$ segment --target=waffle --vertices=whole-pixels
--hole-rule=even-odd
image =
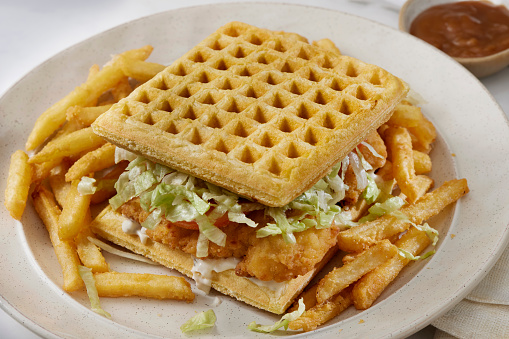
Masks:
[[[212,272],[211,283],[212,287],[223,294],[231,296],[248,304],[277,314],[282,314],[311,280],[323,267],[338,250],[335,245],[310,272],[280,284],[281,290],[275,291],[268,285],[254,283],[258,280],[237,276],[233,270],[218,272]],[[126,219],[108,205],[94,220],[90,226],[93,232],[105,239],[139,254],[147,257],[169,268],[175,269],[192,279],[193,257],[177,249],[173,249],[164,244],[152,241],[143,244],[138,236],[126,234],[122,229],[122,222]]]
[[[220,28],[160,73],[115,105],[93,124],[94,131],[114,144],[155,161],[223,187],[231,191],[269,206],[284,206],[313,185],[370,133],[388,119],[392,110],[407,92],[407,87],[401,80],[379,67],[308,44],[297,34],[272,31],[237,22],[232,22]]]

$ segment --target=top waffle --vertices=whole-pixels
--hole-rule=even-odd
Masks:
[[[299,35],[270,31],[234,21],[222,27],[149,81],[136,89],[131,95],[117,103],[93,124],[94,131],[115,144],[153,160],[223,187],[231,191],[270,206],[284,206],[313,185],[370,133],[388,119],[392,110],[408,91],[402,81],[379,67],[308,44]]]

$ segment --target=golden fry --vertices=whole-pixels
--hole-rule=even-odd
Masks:
[[[317,301],[316,300],[316,291],[318,286],[319,285],[315,284],[313,286],[309,287],[304,291],[300,293],[300,294],[295,300],[291,307],[286,310],[286,313],[289,313],[298,310],[299,304],[298,300],[303,299],[305,306],[306,311],[316,305]]]
[[[71,184],[65,181],[65,174],[68,168],[68,166],[62,163],[56,172],[54,169],[48,179],[51,189],[58,203],[61,207],[64,206]]]
[[[24,211],[30,187],[32,175],[32,169],[28,161],[28,155],[20,149],[11,155],[10,163],[5,194],[5,199],[4,204],[12,217],[17,220],[20,220]]]
[[[417,127],[421,122],[424,118],[419,107],[403,102],[397,105],[391,117],[386,124],[393,126],[398,126],[407,128],[412,127]]]
[[[84,286],[83,282],[79,274],[78,268],[81,263],[78,257],[74,243],[71,241],[61,241],[58,235],[58,221],[60,214],[60,210],[55,201],[52,193],[42,185],[36,188],[32,194],[35,208],[47,229],[56,255],[63,272],[63,289],[69,292],[78,290]]]
[[[81,230],[77,235],[75,239],[77,250],[78,255],[83,265],[91,269],[95,273],[101,272],[105,272],[109,271],[109,266],[101,252],[101,249],[90,241],[88,238],[90,236],[94,237],[89,226],[92,220],[89,210]]]
[[[346,309],[352,304],[352,297],[350,291],[347,290],[340,293],[331,299],[326,301],[323,303],[316,305],[311,308],[306,310],[299,318],[289,323],[289,329],[296,330],[301,329],[306,332],[314,330],[319,326],[325,323],[338,315]]]
[[[150,54],[153,48],[150,46],[146,46],[137,50],[133,50],[125,52],[113,58],[113,60],[107,64],[96,74],[91,75],[83,84],[76,88],[66,96],[43,113],[37,120],[31,133],[28,138],[26,145],[26,150],[32,150],[36,148],[40,145],[62,125],[65,121],[67,109],[72,106],[88,106],[94,103],[103,93],[117,84],[124,75],[120,68],[120,61],[123,55],[131,58],[145,60]]]
[[[92,173],[100,171],[115,165],[115,145],[107,143],[102,146],[86,154],[78,160],[72,165],[68,171],[65,176],[65,181],[70,181],[77,180],[86,175]]]
[[[365,275],[358,281],[355,284],[352,291],[354,305],[358,309],[368,309],[383,291],[397,276],[406,264],[411,260],[399,255],[394,256],[394,257]],[[408,252],[415,256],[419,255],[431,242],[431,241],[424,231],[419,230],[412,226],[395,244],[395,246]]]
[[[104,139],[93,133],[92,128],[88,126],[88,128],[81,129],[51,141],[38,153],[29,160],[29,163],[41,163],[55,160],[56,159],[62,159],[69,156],[75,155],[81,152],[91,150],[97,148],[105,143]]]
[[[190,284],[182,277],[148,274],[128,273],[107,272],[103,273],[98,273],[94,274],[97,290],[100,297],[121,297],[136,296],[159,299],[170,299],[183,300],[189,302],[193,301],[195,296],[191,289]]]
[[[89,127],[99,116],[105,112],[110,108],[111,108],[112,104],[108,104],[106,105],[90,107],[84,107],[76,106],[70,107],[67,111],[67,120],[72,121],[76,120],[78,122],[84,127]]]
[[[88,75],[87,80],[89,80],[93,77],[97,75],[97,74],[100,70],[100,66],[96,64],[94,64],[89,68],[89,72]]]
[[[413,155],[415,174],[418,175],[430,172],[432,168],[432,164],[431,159],[428,154],[415,150],[413,150]]]
[[[122,99],[126,97],[132,92],[132,88],[129,82],[129,81],[128,77],[123,77],[119,82],[113,89],[112,87],[111,93],[115,102],[117,102]]]
[[[62,210],[62,212],[58,221],[59,230],[58,232],[60,239],[65,240],[73,239],[80,231],[85,223],[87,214],[89,210],[91,195],[81,195],[78,190],[78,185],[81,180],[74,180],[71,184],[71,186],[67,194],[66,200]]]
[[[165,69],[165,66],[157,63],[142,61],[143,60],[132,59],[124,57],[121,61],[121,66],[122,70],[126,76],[133,78],[141,82],[145,82],[149,80],[153,77],[160,72]]]
[[[125,170],[128,164],[128,161],[123,161],[118,164],[108,173],[103,177],[97,180],[96,184],[97,188],[96,192],[92,196],[91,200],[91,204],[97,204],[102,202],[114,196],[117,192],[114,186],[117,181],[119,177]]]
[[[402,193],[406,195],[408,201],[411,203],[415,202],[418,198],[427,192],[433,183],[432,179],[423,175],[416,175],[415,172],[412,145],[411,138],[407,130],[402,127],[390,127],[385,133],[386,142],[391,154],[393,171],[394,178],[395,178]]]
[[[389,214],[387,214],[379,218],[341,232],[338,235],[338,247],[343,250],[349,252],[359,252],[374,244],[379,240],[389,238],[404,231],[409,228],[411,224],[408,221],[399,219]],[[426,194],[422,197],[414,204],[404,206],[399,210],[408,217],[409,221],[414,223],[419,224],[441,212],[446,206],[454,202],[464,195],[469,191],[466,179],[456,179],[444,183],[438,188]]]
[[[429,121],[423,117],[423,119],[417,127],[409,127],[408,130],[412,137],[412,147],[417,150],[425,153],[429,153],[431,149],[431,145],[435,140],[437,135],[436,130],[433,124]]]
[[[372,270],[397,254],[397,248],[387,240],[382,240],[358,255],[353,260],[342,266],[331,271],[318,283],[317,294],[317,302],[322,303],[329,299]]]
[[[31,164],[33,172],[32,173],[32,182],[39,182],[47,178],[51,175],[52,170],[60,164],[62,163],[62,159],[60,158],[54,158],[52,160],[40,163],[35,163]]]

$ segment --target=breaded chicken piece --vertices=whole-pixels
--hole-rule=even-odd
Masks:
[[[244,256],[251,242],[251,238],[255,238],[255,229],[251,227],[232,222],[231,221],[228,225],[221,229],[227,235],[225,247],[209,242],[209,254],[207,258],[222,258],[235,257],[240,258]],[[199,234],[199,230],[193,230],[187,229],[177,226],[163,218],[160,224],[154,230],[147,230],[147,235],[153,240],[167,245],[175,249],[179,249],[188,254],[196,255],[196,246]],[[141,208],[139,204],[139,198],[135,198],[120,207],[120,212],[127,217],[141,223],[148,217],[149,213]]]
[[[245,257],[236,267],[236,274],[242,276],[252,276],[265,281],[273,280],[277,282],[286,281],[305,274],[314,268],[316,264],[320,262],[331,247],[336,245],[335,237],[339,233],[339,229],[335,226],[324,229],[320,229],[312,228],[302,232],[294,233],[296,240],[296,244],[286,244],[281,235],[262,238],[256,238],[252,246],[249,248]]]

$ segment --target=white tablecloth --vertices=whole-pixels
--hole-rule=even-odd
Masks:
[[[112,27],[139,17],[171,9],[217,2],[213,0],[168,1],[162,0],[115,0],[103,1],[99,0],[79,1],[53,0],[2,0],[0,4],[0,94],[4,92],[21,77],[42,62],[62,50],[78,42]],[[509,338],[509,248],[492,271],[470,295],[445,315],[432,323],[440,330],[429,327],[415,334],[410,338],[451,338],[451,335],[463,338]],[[397,27],[397,9],[403,0],[289,0],[280,2],[312,5],[351,13],[368,18],[393,27]],[[484,84],[503,108],[507,115],[509,111],[509,67],[503,71],[482,80]],[[0,337],[8,339],[13,338],[38,338],[38,336],[25,328],[0,309]],[[224,0],[220,2],[242,2]]]

